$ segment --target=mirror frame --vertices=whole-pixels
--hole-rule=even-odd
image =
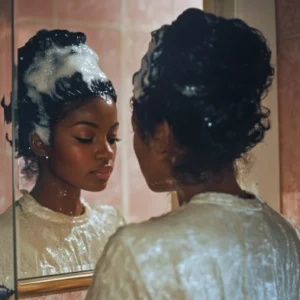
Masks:
[[[93,271],[86,271],[77,273],[65,274],[35,278],[17,280],[17,299],[30,296],[39,296],[44,295],[87,290],[92,282]],[[203,0],[203,10],[227,17],[237,17],[245,19],[248,15],[249,10],[255,11],[256,7],[261,4],[260,0],[252,0],[251,2],[247,0]],[[260,25],[261,30],[267,29],[267,32],[271,32],[276,38],[276,25],[275,4],[275,0],[267,0],[264,4],[264,8],[274,14],[269,16],[269,18],[260,19],[256,20]],[[177,196],[174,191],[171,195],[171,211],[179,207]],[[276,49],[274,49],[275,54],[276,56]],[[277,89],[277,85],[275,84],[275,88]]]
[[[57,275],[30,279],[26,279],[18,280],[18,294],[19,298],[34,296],[34,297],[39,296],[50,294],[55,294],[64,292],[79,291],[86,290],[91,285],[92,281],[93,271],[85,271],[81,272],[68,274]]]

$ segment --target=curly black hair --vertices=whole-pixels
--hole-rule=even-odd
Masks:
[[[157,125],[166,120],[172,130],[176,146],[171,151],[170,155],[176,159],[173,166],[174,175],[177,180],[197,182],[201,180],[207,180],[210,174],[215,174],[230,166],[238,159],[242,158],[256,145],[263,140],[265,133],[270,127],[269,115],[270,111],[261,104],[262,99],[266,96],[271,85],[274,71],[270,62],[271,52],[262,33],[256,29],[250,27],[240,19],[227,19],[192,8],[185,11],[170,25],[165,25],[156,31],[152,32],[152,40],[147,54],[143,57],[141,69],[133,75],[134,94],[131,100],[131,104],[133,111],[133,119],[138,129],[139,134],[145,142],[153,136]],[[174,151],[180,149],[185,151]]]
[[[32,150],[30,146],[29,139],[30,134],[34,131],[36,124],[42,127],[46,127],[43,121],[44,117],[41,113],[46,114],[49,122],[50,136],[50,144],[52,139],[51,134],[53,127],[61,120],[72,111],[85,104],[89,98],[107,95],[115,102],[117,101],[116,93],[112,84],[109,80],[105,81],[97,80],[92,81],[92,88],[89,88],[87,84],[83,79],[83,75],[79,72],[75,72],[72,76],[58,79],[55,85],[55,92],[51,96],[47,94],[40,94],[44,112],[39,111],[39,107],[28,94],[28,87],[24,81],[24,77],[29,67],[32,66],[37,55],[44,56],[46,51],[54,46],[63,47],[73,46],[78,46],[86,43],[86,34],[79,32],[73,32],[58,29],[56,30],[41,30],[22,47],[18,51],[18,92],[16,117],[18,125],[17,154],[17,158],[23,158],[25,164],[22,173],[29,179],[37,175],[39,171],[39,163],[38,158]]]

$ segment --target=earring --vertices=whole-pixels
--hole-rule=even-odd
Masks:
[[[44,157],[48,160],[50,158],[47,156]]]

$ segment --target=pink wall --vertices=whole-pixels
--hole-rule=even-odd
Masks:
[[[24,298],[22,299],[33,300],[81,300],[85,299],[85,298],[87,291],[76,291],[78,292],[62,293],[54,295],[40,296],[28,298]]]
[[[10,94],[12,87],[12,81],[11,64],[12,60],[11,35],[11,21],[12,21],[10,0],[1,0],[0,3],[0,75],[0,101],[4,95],[5,97],[5,103],[9,105],[10,99]],[[4,113],[2,107],[0,107],[0,215],[11,204],[12,194],[12,150],[9,144],[6,140],[5,136],[7,133],[11,140],[11,125],[7,126],[4,121]],[[13,251],[9,252],[6,257],[12,262],[7,271],[13,273]],[[7,283],[7,288],[13,289],[13,280],[9,283]],[[11,235],[13,235],[13,224],[11,221]],[[11,244],[11,249],[13,249],[13,244]]]
[[[5,0],[0,2],[0,9],[1,13],[0,18],[0,101],[4,95],[5,97],[5,102],[7,105],[10,101],[10,93],[12,85],[11,64],[12,57],[11,56],[11,27],[10,0]],[[12,192],[12,175],[11,158],[12,152],[9,144],[5,138],[5,134],[8,133],[11,139],[11,126],[7,126],[4,122],[4,116],[3,109],[0,107],[0,215],[11,204]]]
[[[282,212],[300,228],[300,129],[299,125],[300,119],[300,0],[276,0],[277,20],[277,38],[278,60],[278,89],[279,111],[280,147],[281,195]]]

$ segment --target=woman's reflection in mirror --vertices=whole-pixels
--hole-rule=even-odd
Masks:
[[[18,125],[17,156],[22,163],[21,173],[27,181],[33,181],[34,185],[31,191],[23,191],[23,197],[18,200],[16,208],[17,230],[18,272],[19,278],[24,278],[88,270],[93,268],[107,240],[124,221],[117,209],[107,205],[97,205],[87,204],[81,197],[81,190],[100,192],[105,189],[113,169],[117,150],[119,124],[116,105],[117,97],[113,85],[99,67],[97,54],[87,45],[85,33],[62,30],[41,30],[18,50],[18,106],[17,115]],[[10,209],[0,217],[1,236],[5,235],[5,228],[11,226]],[[5,283],[10,274],[5,274],[5,267],[8,263],[9,257],[1,256],[1,283]],[[11,246],[4,237],[1,242],[1,253],[9,254]]]

